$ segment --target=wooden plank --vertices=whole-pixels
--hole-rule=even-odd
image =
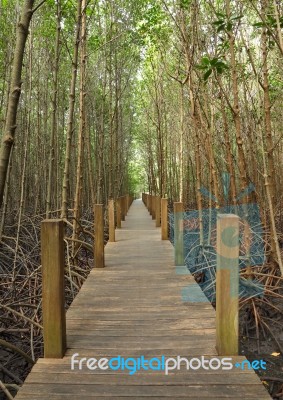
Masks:
[[[134,327],[142,332],[147,329],[156,332],[160,330],[164,331],[169,329],[174,330],[181,330],[183,329],[187,331],[189,329],[204,329],[208,328],[215,327],[215,318],[213,317],[202,319],[203,318],[182,319],[165,319],[162,321],[154,321],[156,322],[142,320],[135,323]],[[96,329],[105,329],[112,328],[116,330],[121,329],[120,322],[115,320],[109,321],[77,319],[71,319],[67,318],[67,325],[68,329],[84,329],[82,330],[89,329],[87,330]],[[133,326],[131,321],[125,321],[122,326],[126,329],[128,329]]]
[[[73,385],[63,384],[51,384],[47,385],[38,383],[24,385],[22,390],[23,394],[37,394],[41,399],[40,394],[48,392],[51,396],[54,394],[74,397],[74,390],[77,397],[92,398],[102,398],[106,396],[125,396],[134,399],[138,396],[144,397],[157,396],[162,396],[166,398],[174,399],[178,396],[189,399],[210,398],[230,398],[231,395],[238,398],[248,399],[255,396],[257,386],[251,385],[218,385],[214,384],[208,385],[200,385],[192,384],[188,387],[183,385],[150,385],[150,380],[148,385],[108,385],[77,384]],[[258,385],[259,394],[262,395],[264,394],[262,386]]]
[[[123,337],[141,337],[145,336],[152,337],[163,337],[161,333],[163,332],[164,328],[156,331],[155,329],[153,332],[151,328],[141,330],[141,329],[135,327],[127,326],[123,329],[118,329],[114,327],[111,329],[99,329],[96,327],[88,327],[88,333],[92,338],[109,336],[113,336],[114,337],[118,336]],[[215,336],[215,328],[206,328],[201,329],[197,328],[194,329],[190,327],[190,331],[195,337],[199,335],[204,336],[208,335]],[[79,329],[79,327],[74,328],[68,327],[68,336],[70,337],[74,336],[85,335],[85,329]],[[177,337],[183,336],[187,336],[187,329],[179,329],[176,333]],[[170,333],[172,334],[173,329],[170,329]]]
[[[30,399],[31,400],[38,400],[38,394],[28,393],[30,394],[22,394],[18,395],[17,399],[22,400]],[[107,400],[129,400],[129,396],[101,396],[100,399]],[[255,393],[254,397],[248,397],[249,400],[263,400],[272,399],[269,397],[267,397],[265,393]],[[69,398],[69,395],[59,394],[52,394],[52,399],[56,400],[57,399],[65,399]],[[44,393],[40,395],[40,400],[49,400],[51,395]],[[148,396],[147,399],[160,400],[164,400],[164,396]],[[213,394],[207,397],[201,396],[196,397],[198,400],[209,399],[213,398]],[[143,400],[146,398],[143,396],[135,396],[135,400]],[[239,397],[230,396],[225,398],[229,398],[229,400],[238,400]],[[187,397],[174,396],[174,400],[179,400]],[[92,396],[90,395],[89,399],[97,399],[95,392]]]
[[[34,372],[27,378],[26,383],[40,383],[44,384],[46,380],[58,384],[71,384],[100,385],[118,385],[118,386],[131,384],[132,385],[149,385],[149,373],[145,371],[144,372],[138,371],[129,378],[129,372],[117,373],[114,371],[104,371],[104,373],[99,372],[100,370],[89,371],[86,367],[83,373],[77,369],[67,372],[64,370],[58,374],[57,367],[53,373],[49,371]],[[238,384],[245,385],[259,385],[258,382],[251,380],[251,375],[242,373],[237,374],[233,373],[228,374],[202,373],[202,374],[191,371],[183,370],[183,373],[179,373],[180,371],[166,375],[163,372],[155,371],[150,372],[150,385],[183,385],[188,386],[192,384],[199,385],[210,385],[214,384],[223,385],[227,385],[227,378],[229,378],[229,384],[234,385]]]

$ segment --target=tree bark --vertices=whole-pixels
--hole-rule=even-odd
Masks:
[[[3,197],[8,168],[11,149],[14,143],[18,105],[21,92],[21,78],[25,46],[29,31],[29,26],[33,14],[32,7],[33,9],[34,0],[25,0],[22,10],[21,17],[17,30],[15,53],[13,63],[13,70],[11,80],[11,87],[8,102],[8,107],[4,133],[0,150],[0,208],[3,202]]]

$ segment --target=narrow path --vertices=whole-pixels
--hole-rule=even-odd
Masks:
[[[194,294],[201,302],[184,302],[182,294],[194,279],[188,274],[182,274],[174,267],[172,246],[169,242],[160,240],[160,229],[156,228],[142,202],[138,199],[133,204],[121,229],[116,231],[116,242],[106,244],[106,268],[92,270],[88,278],[67,313],[67,339],[68,347],[66,355],[62,360],[40,359],[33,368],[24,385],[16,397],[17,400],[26,399],[48,400],[53,399],[144,399],[145,397],[155,399],[219,399],[223,398],[236,399],[271,399],[253,370],[243,370],[235,368],[228,370],[187,370],[183,361],[180,370],[175,370],[166,375],[164,370],[154,371],[141,369],[130,376],[129,369],[115,371],[97,369],[89,370],[84,362],[80,371],[75,363],[75,370],[71,371],[71,358],[74,353],[78,353],[77,360],[83,357],[90,358],[132,357],[136,358],[144,356],[147,360],[154,357],[175,357],[182,356],[188,358],[205,356],[209,360],[215,356],[215,312],[211,305],[204,301],[201,289],[194,289]],[[242,362],[245,357],[233,357],[233,363]],[[89,365],[96,366],[92,360]],[[156,359],[153,367],[158,365]],[[172,359],[169,365],[174,365]]]

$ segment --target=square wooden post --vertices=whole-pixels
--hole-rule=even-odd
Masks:
[[[148,194],[146,193],[144,194],[145,198],[145,203],[144,203],[147,209],[148,209]]]
[[[65,305],[64,274],[65,259],[64,254],[64,225],[63,220],[44,220],[41,225],[41,252],[42,274],[43,325],[44,347],[44,358],[61,358],[65,355],[66,347],[66,328]]]
[[[160,227],[161,225],[161,201],[160,196],[156,196],[155,199],[155,205],[156,221],[156,227]]]
[[[95,218],[95,247],[94,251],[95,259],[95,263],[94,267],[99,268],[101,268],[105,266],[104,259],[104,221],[103,208],[103,204],[95,204],[94,208]]]
[[[224,356],[238,355],[239,305],[238,306],[239,298],[239,217],[232,214],[219,214],[217,220],[217,262],[216,285],[216,348],[219,355]]]
[[[150,194],[148,194],[148,210],[150,215],[152,215],[152,195]]]
[[[152,217],[152,219],[153,221],[156,217],[156,196],[154,195],[152,195],[152,215],[151,213]]]
[[[122,196],[121,199],[121,220],[124,221],[125,221],[126,212],[125,209],[125,196]]]
[[[120,229],[121,227],[121,198],[119,198],[121,197],[117,198],[116,203],[116,216],[117,228]]]
[[[128,193],[126,196],[126,214],[127,216],[130,206],[130,196]]]
[[[183,203],[181,202],[174,202],[174,239],[175,261],[175,265],[178,266],[183,266],[184,264],[184,249],[183,228]]]
[[[109,242],[115,242],[115,215],[114,204],[114,200],[112,199],[110,199],[108,203],[108,217],[109,235]]]
[[[166,198],[162,198],[161,201],[161,239],[164,240],[168,240],[168,199]]]

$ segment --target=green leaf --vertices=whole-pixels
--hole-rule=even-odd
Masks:
[[[207,66],[201,64],[197,64],[199,65],[196,65],[196,68],[200,70],[206,70],[207,68]]]
[[[208,66],[210,63],[210,58],[206,56],[204,56],[203,58],[202,56],[201,63],[203,65]]]
[[[226,63],[222,61],[218,61],[216,67],[220,67],[222,69],[228,69],[229,68],[227,64]]]
[[[208,69],[204,75],[203,77],[204,81],[207,81],[212,72],[212,69]]]
[[[218,12],[216,12],[216,15],[217,17],[225,19],[226,15],[225,17],[225,14]]]
[[[217,20],[212,23],[212,24],[216,26],[225,24],[225,21],[222,19],[218,20]]]
[[[260,28],[265,26],[266,25],[262,22],[256,22],[258,23],[254,23],[253,26],[256,27]]]
[[[218,62],[219,61],[218,58],[213,58],[210,62],[211,66],[216,66],[216,65]]]
[[[221,25],[220,25],[217,30],[217,33],[222,31],[225,30],[225,24]]]
[[[230,17],[231,22],[233,20],[238,20],[242,18],[243,18],[244,15],[240,14],[242,15],[232,17],[231,19]]]
[[[190,0],[180,0],[180,6],[182,9],[186,9],[189,8],[190,2]]]
[[[232,31],[232,23],[230,20],[227,24],[227,29],[228,31]]]

